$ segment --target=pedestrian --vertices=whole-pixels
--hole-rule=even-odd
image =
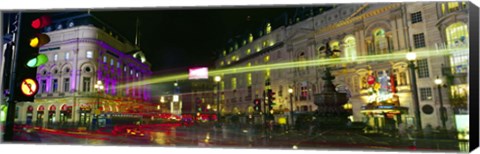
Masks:
[[[406,133],[405,127],[403,123],[400,123],[398,126],[398,137],[401,138],[405,137]]]
[[[410,125],[407,129],[407,134],[409,139],[412,140],[414,139],[413,134],[414,136],[414,129],[413,125]]]
[[[428,123],[424,130],[425,136],[427,139],[430,139],[432,134],[433,129],[431,125],[429,124]]]

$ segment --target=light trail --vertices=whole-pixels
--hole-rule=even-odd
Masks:
[[[366,62],[382,61],[401,60],[406,60],[407,50],[401,51],[395,51],[395,53],[376,55],[357,56],[355,59],[343,57],[341,58],[321,59],[292,62],[284,62],[252,66],[243,66],[221,69],[209,71],[209,76],[220,76],[224,75],[244,73],[262,71],[269,69],[271,70],[286,69],[300,67],[323,66],[341,64],[345,64],[357,62],[361,63]],[[188,79],[188,73],[179,74],[168,76],[164,76],[156,77],[148,79],[141,81],[129,83],[122,85],[117,86],[119,89],[127,87],[135,86],[139,86],[153,84],[158,83],[169,82]],[[425,50],[415,51],[418,60],[419,59],[438,56],[443,56],[461,52],[469,52],[469,48],[450,48],[452,49],[430,50]]]

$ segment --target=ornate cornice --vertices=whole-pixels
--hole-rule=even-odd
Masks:
[[[385,12],[394,8],[396,8],[400,6],[402,4],[398,3],[395,3],[397,4],[393,4],[365,13],[357,16],[355,17],[345,19],[347,20],[340,21],[336,23],[326,27],[316,30],[315,34],[320,34],[348,25],[365,19]]]

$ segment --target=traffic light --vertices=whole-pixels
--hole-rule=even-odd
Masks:
[[[13,69],[15,70],[14,89],[13,100],[18,101],[28,101],[32,102],[34,99],[34,95],[38,92],[39,86],[36,77],[37,71],[37,67],[42,65],[48,62],[48,57],[43,54],[39,54],[39,47],[40,47],[50,42],[49,36],[41,33],[41,29],[51,24],[51,20],[49,16],[44,16],[34,13],[21,13],[17,39],[16,43],[16,47],[15,64]]]
[[[254,110],[258,112],[262,111],[261,110],[261,100],[259,99],[255,99],[254,102]]]
[[[276,104],[274,103],[275,97],[275,93],[270,89],[268,89],[267,92],[268,104],[267,102],[268,106],[268,111],[272,110],[274,105]]]
[[[202,100],[201,99],[197,97],[196,100],[196,107],[198,112],[201,112],[202,111],[202,107],[201,106]]]

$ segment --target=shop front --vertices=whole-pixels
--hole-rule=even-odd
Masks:
[[[380,71],[370,71],[364,81],[365,89],[367,93],[366,99],[367,103],[361,107],[361,112],[364,116],[364,120],[370,127],[372,132],[379,132],[392,131],[398,129],[398,125],[408,118],[408,108],[400,106],[400,99],[397,93],[396,85],[397,85],[396,75],[390,71],[386,70],[382,70]]]
[[[71,119],[72,109],[72,107],[71,106],[63,105],[61,108],[59,120],[60,123],[62,124],[66,123],[68,119]]]
[[[79,125],[82,126],[86,126],[90,123],[91,115],[91,111],[92,111],[90,106],[86,105],[84,105],[84,104],[80,106],[79,113],[78,112],[79,116]]]
[[[56,116],[56,107],[55,105],[51,105],[48,112],[48,117],[47,124],[49,125],[53,125],[51,124],[55,123],[56,119],[55,120]]]
[[[367,125],[373,128],[369,131],[378,132],[392,131],[399,128],[399,124],[402,123],[408,114],[408,108],[404,107],[395,106],[389,105],[383,105],[379,106],[363,106],[362,109],[361,113],[364,115]]]
[[[39,126],[43,126],[44,112],[45,109],[43,105],[42,105],[38,107],[37,111],[36,120],[37,118],[36,122],[36,125]]]
[[[27,107],[26,118],[26,123],[27,125],[31,125],[32,124],[33,116],[33,108],[34,110],[33,105],[32,107],[31,105]]]

